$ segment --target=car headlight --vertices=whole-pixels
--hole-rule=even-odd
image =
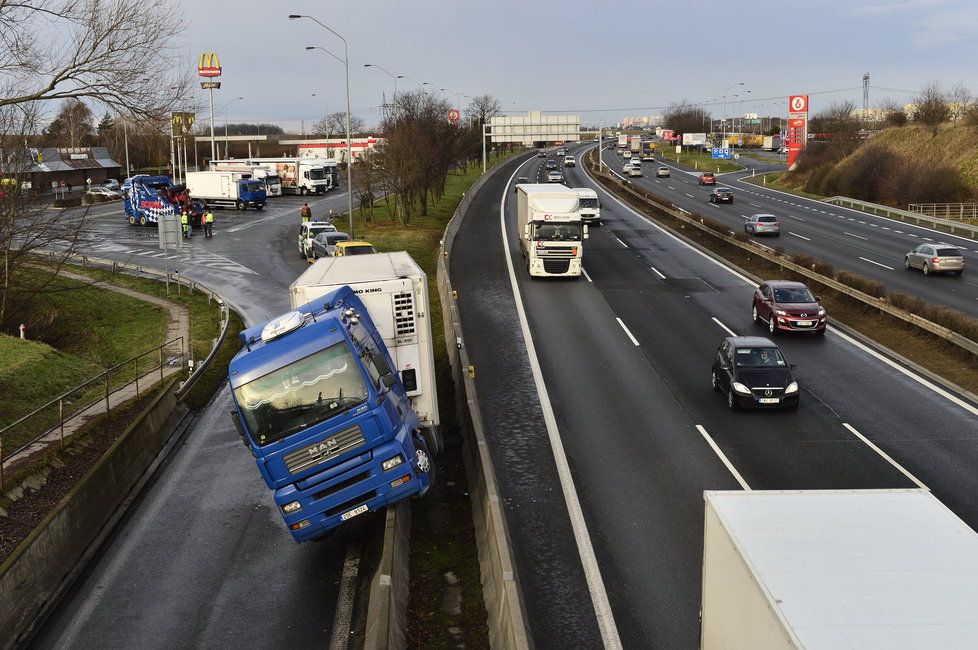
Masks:
[[[399,454],[395,456],[386,460],[382,462],[382,468],[385,472],[390,470],[402,464],[403,460],[401,455]]]
[[[819,309],[818,314],[819,317],[825,316],[826,312],[827,311],[823,308],[824,309]]]
[[[786,311],[778,309],[773,309],[774,313],[780,316],[785,316],[787,315]]]
[[[751,391],[748,387],[743,384],[739,382],[735,382],[731,385],[735,391],[742,394],[750,395]]]
[[[282,506],[282,509],[285,514],[291,514],[300,510],[301,509],[301,505],[299,501],[294,501],[289,503]]]
[[[792,394],[797,392],[798,391],[798,387],[797,382],[791,382],[787,387],[785,390],[785,394]]]

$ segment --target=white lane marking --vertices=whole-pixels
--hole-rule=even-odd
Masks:
[[[718,208],[719,210],[718,205],[714,204],[716,203],[711,202],[708,205],[711,207]]]
[[[622,246],[627,248],[628,247],[626,243],[625,243],[620,239],[616,236],[613,237],[622,245]]]
[[[640,344],[627,327],[624,323],[621,318],[617,317],[616,316],[616,320],[631,341],[635,346],[639,346]]]
[[[978,408],[956,396],[925,378],[906,368],[841,331],[835,328],[830,328],[831,332],[907,377],[958,406],[974,416],[978,416]]]
[[[573,478],[561,440],[554,413],[535,348],[521,294],[514,270],[505,219],[505,206],[511,183],[525,162],[514,171],[505,187],[500,203],[500,224],[505,259],[527,355],[538,396],[569,517],[603,642],[604,648],[621,648],[622,645],[591,541]]]
[[[933,241],[933,239],[929,237],[923,237],[921,238],[927,241]]]
[[[843,232],[844,234],[861,240],[868,241],[868,238],[844,231]]]
[[[848,423],[842,422],[843,426],[883,458],[912,482],[922,489],[929,490],[927,486],[896,461]]]
[[[894,229],[893,232],[900,234],[904,234],[904,232],[903,231]]]
[[[750,218],[748,216],[744,214],[740,214],[741,217],[746,220]]]
[[[732,336],[736,337],[738,335],[718,319],[716,317],[712,317],[712,320],[723,329]]]
[[[667,187],[672,190],[673,190],[677,189],[673,187],[674,186],[668,185]]]
[[[702,425],[696,424],[696,428],[701,434],[713,450],[744,490],[749,492],[751,489],[742,476],[733,465],[705,429]]]
[[[907,233],[908,236],[916,238],[918,236],[912,233]]]
[[[890,227],[882,226],[881,226],[883,230],[891,230],[891,228]]]
[[[687,193],[686,192],[686,196],[690,197],[691,198],[695,198],[694,195]]]
[[[858,259],[892,271],[895,268],[880,263],[864,257],[859,257]]]
[[[586,271],[582,264],[582,269],[581,267],[582,273],[586,279],[589,283],[593,283],[592,279]]]
[[[649,267],[660,279],[665,280],[666,276],[657,269],[651,266]]]
[[[806,219],[792,215],[788,214],[784,216],[786,216],[793,219],[804,222],[807,221]]]
[[[330,650],[345,650],[349,645],[353,608],[356,592],[356,586],[360,557],[360,548],[359,544],[354,543],[347,546],[335,610],[330,646]]]
[[[787,234],[800,238],[807,241],[811,241],[811,239],[807,237],[805,237],[793,232],[788,232]]]

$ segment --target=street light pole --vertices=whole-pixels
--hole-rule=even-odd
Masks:
[[[225,127],[225,159],[229,158],[229,147],[228,124],[228,108],[233,102],[244,99],[244,97],[236,97],[227,102],[222,108],[222,111],[224,115]]]
[[[308,18],[342,40],[344,47],[344,56],[346,103],[347,113],[346,117],[347,149],[348,204],[350,235],[352,240],[354,237],[354,222],[352,196],[353,192],[352,181],[352,138],[350,126],[350,101],[348,44],[346,39],[325,24],[313,17],[305,15],[289,15],[290,19]],[[318,48],[337,58],[329,52],[323,48]],[[308,47],[305,49],[318,49]]]
[[[723,144],[722,140],[726,140],[726,93],[737,86],[743,86],[745,82],[738,82],[733,84],[725,90],[722,96],[722,117],[721,121],[722,129],[722,133],[721,145]]]
[[[393,79],[394,91],[392,103],[396,105],[397,81],[399,78],[403,78],[403,75],[395,75],[391,73],[382,67],[376,64],[366,63],[363,67],[375,68],[381,71],[389,76]]]

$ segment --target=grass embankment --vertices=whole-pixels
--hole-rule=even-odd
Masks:
[[[666,160],[687,166],[691,169],[704,172],[724,173],[743,170],[743,166],[731,160],[713,159],[710,154],[697,149],[683,147],[683,151],[677,155],[673,146],[665,146],[657,148],[656,155],[657,160]]]
[[[775,189],[795,195],[816,200],[823,200],[828,197],[801,190],[785,183],[786,171],[777,171],[741,179],[745,182],[751,183]]]
[[[442,430],[446,449],[437,462],[438,474],[436,484],[425,498],[412,504],[411,578],[407,638],[409,647],[451,647],[461,644],[469,648],[488,648],[488,636],[478,560],[461,451],[462,439],[455,413],[455,396],[442,325],[442,310],[436,280],[439,245],[446,226],[467,191],[481,176],[481,163],[449,176],[443,197],[430,206],[426,216],[413,215],[407,225],[395,220],[382,201],[375,206],[372,221],[365,222],[359,214],[358,237],[371,242],[381,251],[406,250],[427,274],[430,300],[429,318],[432,324]],[[443,602],[450,590],[461,589],[460,609],[455,614]],[[488,160],[491,165],[511,156],[501,155]]]
[[[53,291],[37,295],[32,302],[28,316],[33,320],[26,330],[27,342],[8,335],[0,336],[0,426],[5,426],[80,384],[99,375],[107,369],[160,344],[165,334],[168,315],[162,308],[131,297],[97,288],[76,280],[61,277],[53,280],[50,286]],[[11,451],[56,422],[58,413],[55,407],[49,413],[8,433],[3,442],[6,451]],[[72,395],[69,403],[81,403],[105,389],[99,384],[80,394]],[[118,385],[135,375],[135,368],[130,367],[109,378],[111,384]],[[29,271],[33,274],[50,272],[36,266]],[[142,368],[154,365],[154,359],[143,359]]]

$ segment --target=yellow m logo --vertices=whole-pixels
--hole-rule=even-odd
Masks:
[[[214,52],[208,52],[206,51],[201,53],[198,63],[198,75],[204,77],[216,77],[221,75],[221,65],[218,55]]]

